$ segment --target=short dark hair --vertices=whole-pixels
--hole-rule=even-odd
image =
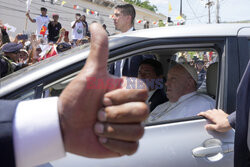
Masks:
[[[153,67],[155,72],[157,76],[163,75],[163,69],[162,65],[159,61],[152,59],[147,59],[143,60],[140,64],[141,67],[142,64],[146,64],[149,65]]]
[[[81,14],[79,13],[74,14],[77,16],[81,16]]]
[[[115,9],[119,9],[118,8],[122,10],[120,11],[124,14],[122,15],[127,15],[131,16],[131,22],[132,26],[134,24],[134,20],[136,16],[136,12],[134,6],[130,4],[119,4],[121,5],[117,5],[115,8]]]
[[[47,11],[47,8],[43,7],[42,6],[40,10],[43,11]]]

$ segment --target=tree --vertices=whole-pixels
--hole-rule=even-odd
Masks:
[[[158,11],[158,9],[155,5],[151,5],[149,1],[147,0],[143,2],[140,0],[125,0],[125,2],[138,6],[149,10],[154,12]]]

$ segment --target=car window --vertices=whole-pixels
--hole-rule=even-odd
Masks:
[[[73,80],[75,76],[79,73],[79,71],[74,73],[73,73],[67,76],[64,76],[64,77],[57,80],[49,84],[45,85],[43,89],[42,98],[49,97],[59,96],[61,93],[70,82],[71,81]]]
[[[15,95],[17,96],[12,97],[12,99],[16,99],[21,101],[26,100],[30,100],[34,99],[35,95],[35,90],[33,89],[28,89],[28,90],[24,92],[21,94]]]
[[[128,76],[137,77],[141,74],[139,67],[141,62],[137,62],[139,56],[149,59],[154,59],[161,63],[163,70],[163,76],[154,80],[145,78],[143,79],[149,87],[154,89],[150,89],[149,96],[146,102],[151,110],[150,116],[146,123],[155,123],[167,120],[177,120],[189,118],[196,116],[200,112],[206,110],[216,108],[216,96],[218,81],[218,66],[219,54],[212,48],[205,48],[199,49],[193,48],[177,49],[165,49],[153,50],[130,55],[125,60],[124,65],[134,66],[135,63],[137,67],[131,67],[130,73],[125,74]],[[186,63],[193,67],[198,76],[197,85],[197,91],[182,97],[176,102],[170,102],[168,96],[167,97],[168,88],[165,83],[168,78],[168,73],[175,63]],[[44,86],[42,97],[59,96],[63,90],[77,74],[78,72],[66,76]],[[107,68],[110,73],[116,75],[112,70],[115,66],[115,62],[111,62]],[[128,80],[128,88],[136,88],[141,85],[131,85],[134,84],[133,80]],[[181,87],[185,87],[187,83],[180,83],[176,82],[175,85],[179,84]],[[150,74],[150,72],[146,70],[144,75]],[[128,64],[127,60],[131,60]],[[176,78],[170,78],[174,80]]]
[[[217,90],[218,70],[218,62],[219,58],[218,53],[214,50],[209,49],[199,50],[198,51],[190,49],[191,50],[181,50],[181,51],[176,50],[171,54],[167,56],[161,53],[158,57],[158,59],[162,64],[164,68],[164,76],[166,80],[167,84],[163,85],[167,95],[168,101],[158,104],[156,108],[152,111],[150,111],[150,115],[146,123],[155,123],[165,121],[170,121],[183,119],[190,118],[196,116],[199,112],[215,108],[216,106],[216,94]],[[188,64],[194,69],[197,74],[198,78],[196,86],[198,90],[191,93],[187,93],[181,96],[179,94],[181,91],[186,92],[182,89],[187,89],[189,83],[185,83],[185,81],[179,78],[178,74],[174,72],[171,76],[171,70],[177,63],[184,64]],[[157,98],[155,91],[154,94],[150,94],[147,100],[149,107],[155,102],[153,100],[149,101],[150,98]],[[172,97],[178,95],[180,97],[176,99]],[[172,101],[168,100],[171,99]]]

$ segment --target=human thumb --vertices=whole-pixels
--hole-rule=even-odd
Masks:
[[[107,33],[106,33],[101,25],[97,23],[93,23],[90,27],[91,37],[91,44],[90,53],[84,68],[86,68],[89,72],[89,70],[93,71],[92,70],[100,72],[107,72],[107,61],[109,53],[108,48],[108,40]]]

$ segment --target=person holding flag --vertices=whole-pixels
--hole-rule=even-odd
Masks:
[[[36,33],[37,37],[44,38],[48,35],[48,25],[50,21],[48,16],[47,15],[47,9],[44,7],[42,7],[41,10],[41,15],[38,16],[34,19],[31,18],[29,12],[29,10],[26,14],[26,15],[32,23],[36,23],[37,25],[37,29]]]

